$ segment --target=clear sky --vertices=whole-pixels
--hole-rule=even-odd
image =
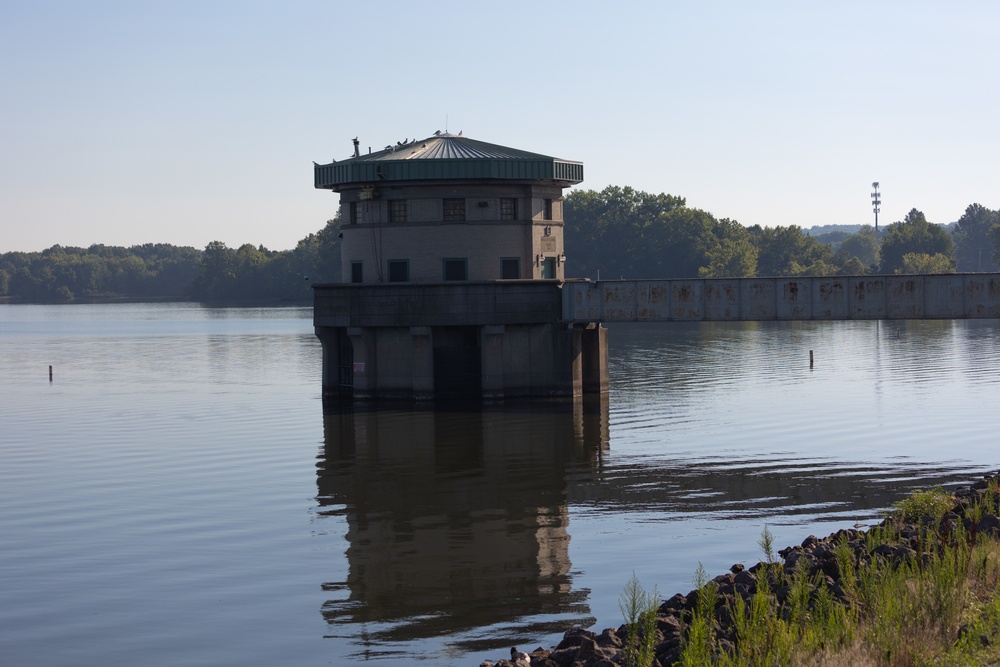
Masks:
[[[684,196],[688,204],[751,226],[872,223],[871,182],[879,181],[883,199],[880,225],[899,220],[915,206],[933,222],[954,222],[971,202],[1000,209],[1000,2],[589,2],[402,2],[114,1],[6,0],[0,8],[0,252],[41,250],[50,246],[129,245],[158,242],[201,247],[214,240],[286,250],[333,217],[338,196],[312,188],[312,163],[348,158],[356,135],[365,150],[445,130],[493,143],[584,162],[585,189],[619,185]]]

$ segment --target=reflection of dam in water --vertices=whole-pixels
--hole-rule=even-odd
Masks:
[[[722,523],[743,519],[758,521],[774,515],[780,523],[852,522],[871,519],[914,487],[967,481],[968,467],[900,460],[875,463],[819,455],[765,460],[734,453],[729,458],[706,452],[663,451],[651,456],[626,456],[609,449],[609,416],[607,400],[497,406],[478,412],[395,409],[335,412],[324,415],[325,446],[318,465],[318,494],[322,514],[342,516],[346,522],[347,579],[323,583],[328,599],[321,610],[334,635],[353,640],[366,652],[384,653],[401,643],[445,636],[466,650],[504,647],[511,640],[593,623],[591,592],[575,583],[571,556],[571,510],[618,516],[621,520],[658,521],[667,533],[670,522]]]
[[[402,409],[334,412],[324,416],[326,446],[318,467],[319,502],[325,514],[343,514],[347,522],[348,581],[323,584],[332,597],[322,611],[329,624],[365,624],[367,634],[376,642],[405,641],[496,626],[516,635],[519,624],[529,624],[534,632],[541,617],[558,615],[585,624],[593,622],[586,602],[588,591],[574,590],[569,555],[568,509],[565,480],[577,470],[593,472],[607,442],[606,401],[604,414],[576,402],[464,412]]]

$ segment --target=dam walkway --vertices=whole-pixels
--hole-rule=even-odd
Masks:
[[[782,277],[760,278],[590,281],[566,281],[562,289],[562,321],[568,324],[619,322],[792,320],[973,319],[1000,318],[1000,273],[969,273],[965,274],[849,276],[839,277]]]

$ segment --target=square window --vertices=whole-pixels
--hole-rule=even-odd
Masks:
[[[516,199],[510,198],[502,198],[499,203],[499,216],[501,220],[516,220]]]
[[[408,260],[388,260],[388,282],[409,282],[409,271]]]
[[[351,261],[351,283],[363,283],[363,261]]]
[[[389,200],[389,222],[394,223],[399,223],[406,222],[407,216],[407,208],[405,200]]]
[[[443,200],[443,221],[465,221],[466,217],[465,204],[465,200],[460,198],[447,198]]]
[[[463,281],[468,280],[467,259],[463,258],[458,258],[454,259],[443,259],[443,276],[445,281]]]
[[[520,258],[513,257],[515,258],[501,258],[501,279],[520,279]]]

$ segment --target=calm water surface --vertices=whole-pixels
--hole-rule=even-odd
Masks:
[[[878,517],[880,510],[916,486],[961,484],[1000,467],[996,438],[1000,416],[1000,328],[998,322],[742,323],[611,327],[611,394],[605,403],[509,405],[476,411],[399,408],[324,412],[320,398],[319,345],[312,332],[309,309],[216,309],[178,305],[0,306],[0,665],[253,665],[392,664],[469,665],[506,656],[508,646],[552,645],[570,625],[618,626],[617,597],[631,572],[666,595],[688,591],[699,561],[714,575],[735,562],[756,562],[758,534],[767,524],[781,546]]]

